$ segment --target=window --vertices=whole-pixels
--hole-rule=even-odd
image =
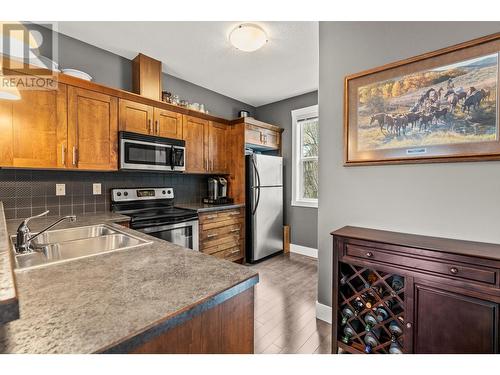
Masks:
[[[319,128],[318,105],[309,107],[295,110],[292,111],[292,135],[293,147],[292,161],[293,165],[292,178],[292,205],[297,206],[318,207],[318,174]]]

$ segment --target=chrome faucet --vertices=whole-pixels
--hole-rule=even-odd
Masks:
[[[28,226],[28,222],[32,219],[41,217],[46,215],[51,211],[47,210],[41,214],[26,218],[20,225],[17,230],[16,243],[16,250],[17,254],[22,254],[32,252],[35,250],[31,245],[31,241],[40,235],[53,227],[64,220],[68,219],[72,222],[76,221],[76,215],[70,215],[62,217],[56,221],[34,235],[32,235]]]

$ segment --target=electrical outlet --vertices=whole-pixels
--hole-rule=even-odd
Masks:
[[[101,183],[94,183],[93,186],[93,195],[101,195]]]
[[[56,196],[64,196],[66,195],[65,190],[65,184],[56,184]]]

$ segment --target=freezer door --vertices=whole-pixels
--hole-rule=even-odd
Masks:
[[[252,234],[253,249],[251,256],[251,261],[255,261],[277,252],[283,250],[283,187],[261,187],[258,205],[255,211],[251,218],[253,231]]]
[[[266,155],[258,154],[254,154],[253,156],[260,180],[260,186],[283,186],[283,161],[282,157]]]

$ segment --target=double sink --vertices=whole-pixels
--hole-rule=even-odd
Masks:
[[[24,269],[54,264],[114,251],[127,249],[146,244],[151,242],[122,231],[116,228],[106,224],[95,225],[65,229],[47,231],[34,238],[31,244],[34,251],[22,254],[17,254],[13,245],[13,249],[15,256],[15,264],[17,269]],[[16,244],[16,236],[11,236],[12,244]]]

